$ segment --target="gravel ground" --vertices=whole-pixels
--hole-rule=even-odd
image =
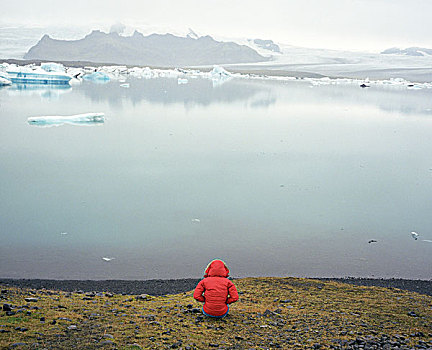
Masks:
[[[141,294],[158,295],[175,294],[188,291],[194,289],[199,281],[199,279],[183,279],[130,281],[132,280],[53,280],[31,279],[0,279],[0,284],[27,288],[42,289],[42,288],[54,290],[75,291],[81,290],[85,292],[96,291],[102,291],[136,295]],[[355,285],[368,286],[374,286],[390,288],[396,288],[404,290],[413,291],[418,293],[432,296],[432,280],[383,279],[351,278],[323,278],[320,280],[331,280]]]
[[[5,285],[26,288],[57,290],[67,291],[71,292],[81,290],[85,292],[89,292],[93,291],[137,295],[141,294],[158,295],[175,294],[192,290],[194,289],[200,280],[198,279],[184,279],[162,280],[78,280],[22,279],[0,279],[0,285]]]

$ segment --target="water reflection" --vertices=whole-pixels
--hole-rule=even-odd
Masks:
[[[290,81],[286,82],[259,80],[233,79],[220,86],[214,86],[211,80],[200,78],[189,78],[187,84],[178,84],[176,78],[134,79],[126,80],[131,85],[126,90],[118,81],[111,81],[104,85],[100,85],[84,81],[81,86],[75,87],[79,92],[84,94],[93,101],[107,101],[113,106],[120,108],[126,100],[136,104],[143,102],[166,105],[181,103],[187,108],[192,108],[196,106],[208,106],[212,104],[243,102],[251,108],[267,108],[276,103],[278,99],[294,104],[321,103],[342,106],[374,106],[386,112],[394,112],[406,114],[417,114],[432,115],[432,89],[412,90],[405,87],[391,86],[374,86],[368,89],[362,89],[356,84],[327,85],[313,86],[308,81]]]
[[[211,104],[230,103],[241,101],[257,101],[261,107],[267,107],[275,102],[275,96],[271,87],[264,84],[255,84],[242,80],[233,80],[221,86],[214,87],[211,80],[199,78],[193,79],[189,79],[187,84],[178,84],[177,79],[169,78],[158,78],[154,79],[128,79],[129,88],[125,89],[118,81],[112,81],[104,85],[99,85],[84,81],[78,89],[93,101],[107,100],[112,105],[118,107],[122,105],[125,100],[131,101],[134,105],[145,101],[150,103],[166,105],[181,103],[187,108],[192,108],[195,106],[207,106]]]
[[[47,84],[23,84],[17,83],[10,86],[6,87],[8,95],[11,96],[40,96],[41,99],[46,100],[59,100],[63,94],[68,93],[72,91],[72,87],[70,85],[66,84],[53,85]]]
[[[397,86],[373,86],[367,89],[363,89],[356,85],[332,85],[328,86],[319,86],[311,87],[313,98],[319,98],[320,101],[333,103],[342,106],[346,105],[353,106],[374,106],[386,112],[393,112],[405,114],[417,114],[432,115],[432,89],[427,89],[415,90]]]

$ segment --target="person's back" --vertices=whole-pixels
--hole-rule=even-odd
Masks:
[[[204,279],[199,282],[194,293],[194,298],[199,301],[204,302],[203,311],[205,315],[216,317],[222,317],[226,315],[229,309],[228,305],[237,301],[239,297],[235,285],[228,279],[229,271],[224,262],[220,260],[213,260],[208,266],[205,271]]]

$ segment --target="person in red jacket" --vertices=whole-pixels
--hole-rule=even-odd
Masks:
[[[229,308],[229,304],[236,302],[239,298],[237,290],[234,284],[227,278],[229,274],[229,270],[226,265],[222,260],[213,260],[207,267],[205,271],[204,279],[199,282],[194,292],[193,296],[197,301],[204,302],[203,309],[203,315],[220,318],[224,317],[228,314]]]

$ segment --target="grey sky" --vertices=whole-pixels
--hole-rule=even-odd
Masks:
[[[58,25],[89,24],[96,28],[100,24],[108,25],[117,22],[133,25],[151,25],[175,28],[192,28],[199,33],[231,37],[262,38],[299,46],[347,49],[358,49],[379,50],[393,46],[421,46],[432,47],[432,22],[429,17],[432,12],[432,0],[269,0],[265,1],[243,0],[151,0],[73,0],[1,0],[0,22],[12,24],[54,24]]]

